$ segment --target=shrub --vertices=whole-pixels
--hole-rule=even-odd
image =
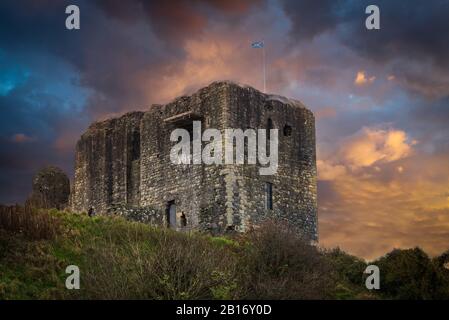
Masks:
[[[424,251],[418,248],[404,250],[396,249],[372,263],[379,267],[381,271],[381,286],[380,293],[384,298],[403,299],[449,299],[448,288],[448,279],[445,277],[444,270],[431,260]]]
[[[102,248],[96,247],[95,251],[91,253],[84,277],[86,289],[86,293],[89,298],[108,299],[198,299],[231,298],[233,288],[234,258],[230,252],[224,248],[212,245],[209,239],[198,234],[183,234],[167,230],[161,230],[153,234],[149,242],[137,242],[131,238],[125,243],[118,245],[112,243]]]
[[[240,289],[238,298],[247,299],[322,299],[331,297],[334,280],[330,266],[316,247],[310,245],[308,241],[302,238],[293,230],[286,225],[277,222],[267,221],[260,227],[250,232],[241,239],[243,249],[239,252],[241,256],[239,263],[239,282]]]
[[[60,222],[58,218],[50,214],[45,210],[40,210],[27,206],[24,207],[16,205],[17,206],[0,206],[0,228],[9,231],[17,233],[22,233],[26,238],[34,240],[45,239],[52,239],[59,233]]]
[[[449,251],[431,260],[421,249],[396,250],[372,263],[379,266],[381,274],[381,290],[368,291],[364,285],[365,262],[338,249],[323,251],[311,245],[286,225],[269,221],[243,235],[213,237],[194,232],[184,233],[128,221],[119,217],[98,216],[94,217],[51,210],[45,211],[19,207],[0,207],[0,299],[59,299],[63,298],[108,299],[368,299],[378,298],[399,299],[449,299],[449,270],[444,267],[449,260]],[[71,264],[79,265],[81,273],[81,290],[65,290],[66,273],[65,268]],[[43,241],[28,241],[24,238],[39,239]]]
[[[336,282],[337,282],[335,290],[335,298],[340,299],[371,298],[371,296],[365,296],[369,293],[365,286],[365,280],[364,271],[367,265],[363,260],[357,257],[350,255],[338,248],[330,250],[326,250],[325,255],[335,275]]]

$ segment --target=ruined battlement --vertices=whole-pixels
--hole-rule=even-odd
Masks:
[[[96,213],[117,213],[126,215],[128,210],[136,218],[158,224],[168,225],[176,229],[197,229],[220,233],[228,230],[243,231],[267,218],[275,218],[288,222],[313,239],[317,240],[315,125],[314,115],[301,102],[278,96],[265,94],[253,88],[226,81],[213,83],[190,96],[182,96],[165,105],[154,105],[144,112],[130,112],[120,117],[93,123],[81,137],[76,146],[75,177],[72,187],[71,206],[73,210],[88,211],[92,206]],[[174,143],[170,139],[171,132],[179,127],[189,130],[193,121],[200,121],[202,130],[213,128],[223,131],[227,128],[252,129],[278,129],[279,140],[278,155],[278,168],[275,174],[263,176],[258,173],[259,164],[222,164],[216,165],[194,164],[175,164],[170,161],[170,150]]]

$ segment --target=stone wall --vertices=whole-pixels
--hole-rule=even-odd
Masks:
[[[315,122],[313,114],[299,102],[276,96],[266,95],[250,87],[231,86],[229,94],[231,100],[227,103],[228,127],[244,129],[250,128],[268,128],[270,122],[272,128],[278,129],[279,144],[278,161],[279,165],[275,175],[259,175],[259,165],[233,166],[227,169],[227,189],[233,190],[227,193],[228,197],[225,202],[233,204],[227,207],[227,216],[230,223],[234,224],[242,231],[246,230],[249,225],[257,224],[268,217],[284,220],[297,227],[299,231],[317,240],[316,158],[315,149]],[[273,201],[273,209],[267,209],[266,192],[266,183],[272,183]]]
[[[154,207],[162,211],[167,210],[167,204],[171,201],[175,202],[178,218],[184,213],[188,225],[216,232],[223,230],[226,226],[222,213],[224,209],[224,197],[223,178],[220,174],[221,166],[187,165],[179,165],[171,163],[169,153],[174,143],[170,141],[170,134],[174,128],[191,126],[193,120],[200,120],[202,124],[202,129],[223,127],[223,109],[227,98],[226,83],[214,85],[203,89],[189,97],[182,97],[164,106],[158,105],[152,107],[143,117],[141,131],[144,138],[142,142],[141,179],[141,204]],[[162,223],[168,223],[165,219]]]
[[[140,189],[140,164],[139,157],[133,157],[140,145],[140,140],[136,147],[136,141],[140,135],[140,122],[143,112],[131,112],[119,118],[95,123],[88,128],[87,132],[82,135],[76,146],[74,182],[72,188],[71,205],[74,210],[87,212],[91,206],[98,213],[106,212],[109,206],[113,204],[138,204]]]
[[[99,213],[121,212],[126,215],[138,216],[140,211],[152,223],[167,225],[169,204],[176,205],[176,229],[199,229],[219,233],[229,230],[243,231],[269,217],[285,220],[313,239],[317,241],[316,168],[315,161],[315,131],[313,114],[299,102],[280,97],[264,94],[254,89],[229,82],[216,82],[190,96],[178,98],[166,105],[153,105],[148,111],[129,113],[117,119],[112,119],[93,124],[81,138],[77,145],[75,173],[72,196],[72,209],[86,212],[91,206]],[[208,128],[220,129],[224,138],[224,128],[257,129],[267,128],[269,121],[273,128],[279,129],[279,168],[274,176],[260,176],[259,165],[177,165],[170,162],[170,150],[174,143],[169,140],[173,129],[181,127],[188,129],[194,120],[201,121],[203,131]],[[273,186],[273,209],[267,208],[266,186],[268,182]]]

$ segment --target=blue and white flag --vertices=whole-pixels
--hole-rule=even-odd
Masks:
[[[264,41],[256,41],[252,43],[251,46],[253,48],[263,48],[264,46]]]

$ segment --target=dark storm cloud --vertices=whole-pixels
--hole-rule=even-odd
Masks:
[[[412,0],[408,1],[390,1],[386,0],[370,1],[363,0],[341,1],[326,0],[322,1],[294,1],[283,0],[283,7],[292,24],[291,36],[298,41],[311,38],[327,31],[333,32],[347,45],[353,48],[363,55],[375,60],[382,61],[398,58],[403,59],[409,57],[414,58],[430,58],[440,66],[447,66],[449,62],[447,58],[449,54],[449,38],[445,35],[449,29],[449,1],[445,0],[429,1]],[[381,30],[372,31],[365,28],[365,21],[368,16],[365,12],[365,7],[374,4],[380,8]]]
[[[73,169],[73,153],[75,142],[91,121],[133,110],[148,108],[153,103],[161,103],[194,90],[215,80],[226,78],[261,88],[259,50],[250,48],[250,42],[262,38],[266,41],[268,87],[270,91],[302,100],[316,112],[319,174],[318,193],[321,243],[331,246],[340,245],[352,252],[367,256],[383,253],[393,246],[416,245],[418,239],[436,252],[447,243],[447,226],[431,223],[434,217],[447,224],[447,200],[439,195],[447,193],[449,138],[447,127],[449,86],[448,58],[448,1],[375,1],[353,0],[293,1],[181,0],[177,1],[109,0],[100,1],[82,0],[61,1],[45,0],[22,1],[2,0],[0,4],[0,181],[0,202],[23,201],[29,191],[33,173],[42,165],[55,163],[70,173]],[[365,7],[370,4],[378,4],[381,11],[381,31],[365,30]],[[65,29],[65,6],[76,3],[81,9],[81,30],[71,31]],[[414,228],[418,221],[427,221],[424,228]],[[362,83],[354,80],[360,71],[364,74]],[[402,151],[405,145],[411,149],[410,155]],[[337,151],[344,148],[346,159]],[[401,159],[384,162],[402,154]],[[358,172],[352,167],[359,162]],[[415,220],[409,214],[416,212]]]
[[[352,1],[345,15],[345,24],[341,31],[341,35],[346,44],[356,49],[359,53],[378,61],[397,59],[405,60],[409,58],[414,60],[421,59],[430,59],[439,67],[448,66],[449,46],[449,40],[446,34],[449,27],[449,0],[429,1],[414,0],[410,1],[393,1],[381,0],[379,1]],[[364,28],[366,16],[364,10],[368,4],[376,4],[380,8],[381,16],[381,29],[377,31],[371,31]]]
[[[31,2],[26,6],[19,6],[14,0],[0,3],[0,46],[9,50],[39,50],[56,55],[76,67],[76,71],[80,73],[80,84],[91,89],[93,93],[86,109],[95,118],[123,111],[132,108],[148,108],[148,99],[151,95],[150,88],[143,90],[142,82],[151,75],[154,78],[176,72],[185,57],[183,42],[204,30],[210,21],[240,19],[244,19],[254,5],[261,4],[261,1],[187,1],[165,1],[161,2],[133,0],[129,1],[61,1],[55,3],[46,1]],[[81,12],[81,29],[74,32],[65,29],[65,7],[69,4],[78,4]]]
[[[423,108],[415,107],[413,115],[417,123],[424,120],[433,123],[435,127],[442,129],[446,129],[449,122],[449,97],[445,97],[430,104],[425,107],[427,108]]]
[[[134,24],[126,26],[119,21],[109,20],[104,14],[101,8],[97,8],[91,1],[74,1],[80,8],[82,17],[80,30],[74,32],[68,31],[65,27],[65,6],[73,2],[63,1],[50,4],[45,2],[40,5],[30,2],[26,9],[11,0],[1,4],[0,31],[0,49],[12,53],[34,52],[26,57],[35,59],[34,54],[47,55],[48,59],[55,56],[73,66],[80,79],[80,84],[92,90],[91,103],[86,106],[86,111],[92,114],[93,119],[104,112],[108,113],[120,111],[127,104],[133,102],[140,103],[142,94],[135,87],[133,81],[125,76],[133,75],[139,70],[160,65],[174,60],[177,56],[182,57],[182,53],[169,50],[162,54],[161,50],[164,46],[164,40],[157,43],[149,30],[136,14]]]
[[[449,132],[448,128],[449,116],[449,38],[445,35],[449,29],[449,1],[433,1],[429,2],[413,1],[402,2],[396,1],[347,1],[341,2],[323,3],[321,16],[332,16],[326,21],[310,21],[304,17],[317,16],[305,6],[299,13],[292,12],[294,5],[284,6],[287,15],[293,19],[290,36],[302,49],[309,42],[319,43],[331,37],[337,45],[346,47],[352,54],[339,50],[353,59],[353,63],[347,63],[337,55],[329,56],[319,63],[329,70],[336,70],[338,80],[333,86],[344,83],[343,92],[352,93],[356,102],[336,109],[335,116],[319,120],[317,126],[318,143],[324,151],[318,159],[318,169],[319,173],[318,192],[321,243],[326,246],[339,245],[360,256],[374,258],[395,247],[410,247],[418,244],[431,254],[439,253],[447,248],[448,237],[447,194],[448,178]],[[410,150],[403,158],[386,163],[378,160],[367,166],[354,169],[348,158],[340,161],[331,151],[333,147],[337,151],[345,148],[345,142],[338,143],[336,137],[351,136],[362,126],[370,128],[365,141],[354,143],[351,155],[362,161],[368,160],[380,150],[366,142],[372,139],[376,140],[380,132],[378,125],[383,123],[406,135]],[[368,31],[365,27],[365,7],[370,4],[377,4],[381,12],[381,31]],[[375,80],[360,87],[350,86],[345,79],[345,68],[366,70],[366,77],[376,76]],[[332,77],[320,72],[316,85],[324,90],[332,86]],[[326,48],[322,48],[316,55],[326,52]],[[339,102],[334,91],[335,105]],[[332,51],[335,46],[328,46],[327,50]]]
[[[70,174],[73,169],[72,153],[55,149],[55,142],[59,135],[68,128],[82,131],[90,120],[81,113],[85,94],[78,84],[79,79],[76,67],[73,63],[77,57],[82,40],[80,35],[74,34],[70,38],[65,27],[65,8],[69,1],[45,1],[39,0],[26,2],[4,1],[0,2],[0,67],[1,71],[0,86],[4,88],[0,93],[0,174],[1,178],[0,203],[22,202],[31,190],[31,178],[38,168],[50,164],[57,165]]]
[[[449,121],[449,97],[445,97],[438,100],[432,101],[423,100],[418,102],[416,105],[410,108],[409,123],[411,128],[419,135],[422,147],[427,152],[440,153],[444,152],[449,153],[449,131],[448,127]]]
[[[151,1],[50,1],[42,0],[21,2],[5,0],[0,3],[0,87],[0,107],[2,111],[0,135],[0,171],[3,181],[0,202],[23,201],[28,192],[32,175],[40,166],[51,163],[61,166],[68,174],[72,172],[74,143],[90,121],[129,110],[148,108],[151,102],[160,102],[158,98],[160,89],[157,85],[161,77],[175,77],[186,58],[183,43],[206,28],[209,21],[241,19],[258,1],[176,1],[155,2]],[[70,31],[65,28],[65,7],[70,4],[78,4],[81,14],[81,30]],[[69,104],[77,100],[76,106]]]
[[[338,24],[342,22],[340,18],[337,14],[337,10],[341,5],[342,1],[337,0],[307,1],[282,0],[281,3],[286,14],[291,21],[292,26],[291,33],[292,38],[300,42],[309,40],[315,36],[326,31],[333,30]]]
[[[401,82],[403,86],[412,91],[432,97],[445,95],[449,94],[449,79],[447,74],[440,71],[449,67],[449,38],[446,33],[449,28],[449,0],[427,1],[414,0],[408,1],[390,1],[386,0],[372,1],[359,0],[347,1],[282,1],[286,15],[291,19],[292,27],[290,34],[292,40],[299,43],[309,40],[322,34],[328,32],[340,42],[353,50],[359,55],[378,65],[387,66]],[[368,16],[365,12],[365,8],[373,3],[380,8],[381,29],[373,31],[365,29],[365,21]]]
[[[50,94],[43,94],[40,90],[42,83],[36,79],[30,78],[23,84],[16,87],[6,96],[0,96],[0,109],[2,113],[0,120],[0,171],[1,175],[0,192],[0,203],[9,203],[22,202],[31,189],[31,178],[38,168],[45,165],[54,164],[59,166],[69,174],[72,170],[72,153],[60,153],[55,150],[53,142],[55,138],[65,125],[69,123],[78,127],[83,127],[86,122],[81,115],[72,112],[67,114],[61,107],[64,103],[61,99]],[[36,90],[40,93],[37,100],[30,99],[30,93]],[[36,100],[40,102],[35,104]]]
[[[147,18],[149,23],[153,25],[155,29],[165,37],[172,39],[199,32],[206,27],[208,20],[215,20],[220,16],[224,16],[228,19],[243,17],[248,14],[253,6],[260,5],[265,1],[261,0],[251,0],[247,1],[233,0],[179,0],[175,1],[171,0],[162,2],[139,0],[132,0],[125,2],[118,0],[112,0],[108,1],[96,0],[96,5],[113,17],[123,20],[129,23],[133,23],[137,17],[143,13]]]

